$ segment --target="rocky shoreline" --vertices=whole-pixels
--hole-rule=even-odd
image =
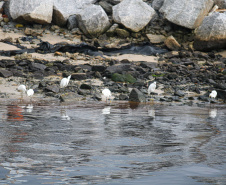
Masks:
[[[175,37],[169,38],[163,42],[164,38],[155,33],[161,32],[161,23],[153,33],[154,26],[159,20],[151,23],[152,27],[152,31],[142,34],[143,30],[139,32],[132,32],[127,35],[126,30],[121,28],[113,31],[118,35],[111,36],[110,30],[96,38],[91,38],[76,28],[71,30],[57,25],[24,24],[4,19],[0,31],[0,99],[19,99],[20,95],[16,90],[18,84],[24,84],[35,91],[34,100],[49,100],[60,101],[68,103],[80,101],[98,101],[102,100],[101,92],[106,86],[111,90],[115,101],[149,102],[154,100],[156,102],[178,102],[182,105],[188,105],[212,103],[223,103],[226,99],[226,59],[224,50],[213,50],[206,52],[196,51],[190,44],[193,38],[192,31],[175,25],[174,31],[171,24],[170,32],[173,32]],[[148,84],[154,81],[157,81],[157,89],[153,95],[148,96],[147,92]],[[68,86],[65,90],[60,89],[60,79],[71,75],[71,79]],[[216,99],[210,99],[209,94],[212,90],[216,90],[218,94]],[[163,34],[169,34],[169,31],[165,29]],[[181,43],[184,39],[189,42]]]

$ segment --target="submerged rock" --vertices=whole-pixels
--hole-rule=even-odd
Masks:
[[[129,96],[129,101],[136,102],[146,102],[146,98],[143,93],[136,88],[132,89],[132,90]]]
[[[18,22],[34,22],[42,24],[51,23],[52,19],[53,7],[53,0],[10,0],[9,5],[9,12],[12,19]]]
[[[202,24],[195,30],[195,34],[196,36],[194,44],[194,48],[198,50],[208,50],[217,48],[217,49],[226,47],[226,13],[220,13],[216,12],[211,15],[206,17],[205,18]]]
[[[164,14],[164,17],[169,21],[173,23],[190,29],[194,29],[198,27],[202,22],[204,18],[208,13],[212,7],[214,2],[212,1],[214,0],[201,0],[197,1],[191,0],[165,0],[163,5],[159,11]]]
[[[86,6],[84,10],[79,12],[76,16],[77,22],[78,22],[78,26],[86,36],[91,38],[100,36],[103,33],[111,26],[109,19],[107,15],[101,6],[97,5],[88,5],[90,6]]]
[[[154,15],[155,14],[155,10],[150,6],[141,0],[123,0],[122,2],[114,6],[113,7],[113,17],[114,21],[123,25],[127,28],[135,32],[138,32],[144,28],[150,21]]]

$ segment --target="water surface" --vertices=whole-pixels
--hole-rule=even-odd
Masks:
[[[111,105],[93,102],[81,102],[74,105],[22,105],[18,104],[2,105],[0,109],[0,184],[125,184],[206,184],[226,184],[226,107],[222,105],[214,105],[205,107],[175,106],[148,104],[139,105],[126,103],[115,103]]]

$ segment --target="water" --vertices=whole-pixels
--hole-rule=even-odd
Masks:
[[[171,106],[150,104],[140,105],[125,103],[114,103],[110,106],[103,103],[94,103],[82,102],[75,105],[43,105],[23,106],[16,104],[2,105],[0,109],[0,184],[21,184],[25,185],[54,184],[133,184],[170,184],[174,185],[209,184],[226,184],[226,107],[221,105],[208,107]]]

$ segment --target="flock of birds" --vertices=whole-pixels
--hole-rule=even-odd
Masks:
[[[23,97],[23,94],[26,93],[28,97],[32,97],[34,94],[34,90],[32,89],[26,90],[26,86],[25,85],[21,85],[16,89],[21,92],[21,96]],[[107,102],[110,98],[111,100],[112,95],[111,91],[107,88],[106,87],[103,91],[102,89],[102,94],[104,98],[104,100]],[[66,78],[63,78],[60,83],[60,88],[66,88],[68,85],[71,78],[71,75]],[[150,94],[155,92],[156,88],[156,82],[154,82],[150,84],[148,88],[148,95],[150,95]],[[215,99],[217,95],[217,91],[213,90],[209,95],[209,98],[213,98]]]

